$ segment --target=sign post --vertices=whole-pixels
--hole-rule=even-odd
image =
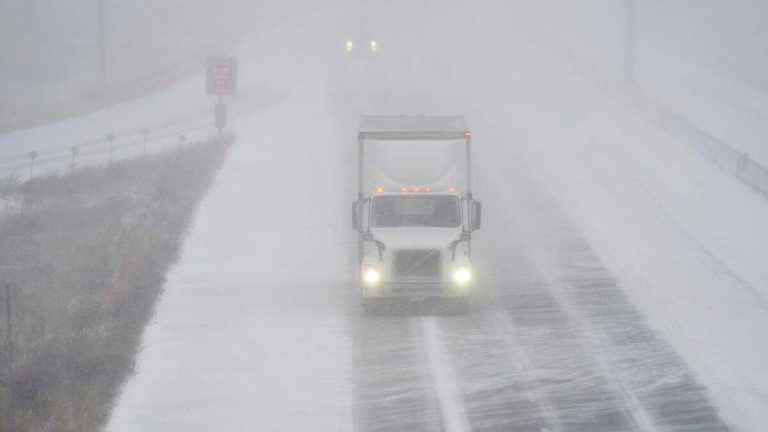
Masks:
[[[220,137],[222,135],[223,129],[226,125],[226,108],[223,97],[226,95],[235,95],[237,86],[237,58],[230,56],[209,56],[207,60],[206,89],[206,93],[218,96],[218,101],[215,106],[214,115],[214,123]]]
[[[11,293],[11,288],[10,283],[4,283],[5,293],[6,335],[7,365],[5,388],[5,405],[6,403],[5,414],[6,430],[11,432],[15,430],[14,413],[13,393],[14,373],[13,365],[14,358],[12,338]]]

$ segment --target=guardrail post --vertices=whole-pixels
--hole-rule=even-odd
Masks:
[[[109,163],[112,163],[112,152],[113,142],[115,139],[115,135],[112,133],[110,133],[107,137],[107,138],[109,145],[108,149],[109,157]]]
[[[143,136],[143,152],[144,156],[146,156],[146,152],[148,136],[150,132],[150,128],[145,126],[142,130]]]
[[[74,170],[76,166],[76,158],[80,151],[78,146],[73,146],[71,149],[72,156],[71,167],[71,171],[75,171]]]
[[[35,160],[38,156],[38,155],[33,149],[28,155],[28,156],[30,160],[30,180],[33,178],[34,174],[34,164]]]

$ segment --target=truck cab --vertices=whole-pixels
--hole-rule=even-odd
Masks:
[[[458,309],[464,311],[468,308],[474,290],[470,251],[471,234],[480,227],[481,205],[472,198],[470,178],[470,134],[462,117],[362,116],[358,144],[358,198],[353,204],[353,227],[358,231],[359,293],[362,304],[369,311],[388,299],[423,300],[435,298],[450,302]]]

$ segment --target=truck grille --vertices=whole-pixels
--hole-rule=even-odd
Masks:
[[[393,271],[393,276],[395,280],[427,280],[432,281],[441,279],[441,255],[439,250],[401,250],[394,252]]]

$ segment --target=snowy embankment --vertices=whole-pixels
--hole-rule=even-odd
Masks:
[[[109,143],[106,137],[112,132],[115,136],[112,154],[113,159],[141,155],[143,151],[143,141],[142,128],[147,127],[151,128],[147,149],[148,153],[154,153],[179,143],[179,135],[185,135],[188,142],[206,138],[210,133],[210,108],[211,98],[203,95],[199,75],[181,81],[164,92],[54,124],[13,132],[0,136],[0,175],[7,175],[14,172],[25,180],[30,175],[28,153],[33,150],[39,155],[35,162],[35,175],[69,169],[72,162],[72,148],[76,146],[81,150],[75,161],[79,166],[102,163],[109,159]]]
[[[663,51],[647,48],[638,71],[637,86],[625,86],[613,89],[619,93],[628,93],[625,101],[643,111],[645,116],[657,118],[659,124],[675,138],[698,150],[703,156],[759,194],[768,199],[768,153],[765,148],[764,138],[768,130],[765,125],[768,114],[768,95],[756,88],[727,78],[714,72],[665,55]]]
[[[31,151],[36,152],[34,175],[37,176],[52,172],[63,172],[69,169],[73,161],[72,150],[76,146],[79,151],[75,159],[77,166],[99,164],[118,159],[142,155],[145,149],[150,154],[172,147],[208,138],[215,132],[213,125],[213,107],[216,101],[215,96],[205,95],[205,77],[201,71],[190,76],[185,72],[178,74],[186,77],[177,81],[172,77],[163,78],[162,84],[169,86],[153,94],[93,111],[88,114],[41,126],[18,130],[0,135],[0,178],[14,173],[22,180],[28,179],[30,174],[30,160],[28,156]],[[240,80],[237,98],[225,97],[230,113],[230,120],[239,115],[247,115],[267,100],[274,98],[262,81],[248,80],[246,68],[246,77]],[[276,18],[290,14],[290,8],[271,5],[256,5],[251,13],[270,13]],[[265,52],[271,48],[265,43],[254,42],[247,48],[255,52]],[[145,127],[149,129],[146,147],[143,132]],[[270,25],[266,23],[260,31],[268,34]],[[116,137],[111,145],[107,138],[111,133]],[[181,69],[190,69],[190,65],[183,65]]]
[[[764,166],[768,166],[768,148],[765,144],[765,138],[768,134],[768,94],[758,88],[731,79],[705,67],[688,63],[661,50],[650,47],[643,47],[643,61],[638,64],[638,83],[646,92],[672,111],[680,114],[738,152],[747,153],[757,162]]]

